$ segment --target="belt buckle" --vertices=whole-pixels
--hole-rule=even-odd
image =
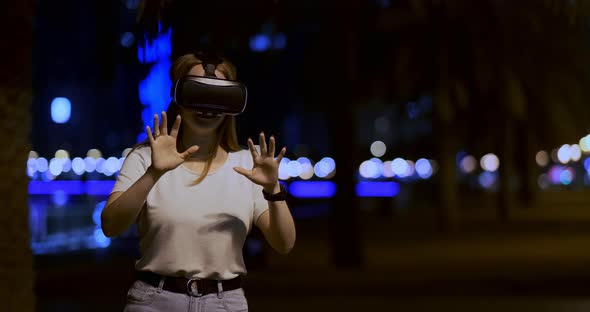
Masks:
[[[187,281],[186,288],[188,293],[193,296],[198,297],[200,297],[204,294],[199,292],[197,281],[199,280],[195,279],[190,279]]]

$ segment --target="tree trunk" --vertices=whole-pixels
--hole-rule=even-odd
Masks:
[[[455,229],[459,222],[457,195],[458,190],[457,186],[456,165],[457,141],[456,132],[451,124],[439,118],[435,118],[433,127],[437,136],[437,147],[439,158],[439,170],[437,174],[438,178],[438,204],[435,208],[436,214],[436,220],[438,229],[442,231],[451,231]]]
[[[500,122],[502,134],[498,136],[499,156],[500,165],[499,169],[499,190],[498,195],[497,218],[499,222],[508,222],[510,215],[510,211],[514,204],[514,198],[512,190],[513,184],[511,180],[514,170],[514,145],[515,141],[514,136],[514,121],[509,115]]]
[[[0,17],[2,27],[5,31],[3,38],[5,51],[11,51],[2,58],[2,71],[0,71],[0,142],[3,142],[0,158],[0,171],[2,175],[0,182],[0,196],[3,210],[0,219],[0,227],[2,231],[0,238],[1,251],[0,256],[0,299],[2,311],[35,311],[35,302],[33,292],[33,275],[32,254],[30,249],[27,193],[28,179],[25,168],[29,150],[29,135],[31,126],[30,105],[32,97],[31,80],[31,63],[33,5],[31,1],[13,0],[5,4]]]
[[[337,48],[332,51],[339,51],[342,62],[333,61],[335,73],[343,73],[339,75],[334,75],[332,79],[341,79],[340,83],[334,84],[339,88],[338,95],[333,94],[332,90],[327,90],[331,94],[326,94],[328,101],[336,101],[341,109],[337,112],[328,112],[330,128],[334,131],[331,136],[331,148],[334,152],[334,158],[337,166],[335,180],[337,187],[337,192],[332,203],[332,232],[333,262],[336,267],[343,268],[359,268],[363,261],[362,256],[360,219],[360,204],[355,191],[356,179],[355,175],[357,158],[357,130],[358,124],[355,113],[355,100],[359,97],[354,92],[354,84],[358,79],[358,34],[360,30],[357,16],[352,8],[358,7],[358,0],[348,0],[347,13],[336,22],[343,28],[340,33],[334,32]]]
[[[520,168],[520,177],[521,185],[519,189],[519,201],[523,208],[528,208],[534,206],[537,190],[537,175],[538,171],[536,161],[534,161],[538,149],[534,135],[534,134],[528,121],[518,121],[518,136],[519,142],[515,146],[522,146],[524,150],[522,153],[516,153],[517,162],[516,167]]]
[[[362,263],[361,240],[361,235],[359,217],[359,201],[355,194],[355,159],[356,161],[354,142],[356,127],[350,126],[356,124],[354,116],[350,108],[340,114],[331,116],[331,129],[337,129],[337,133],[332,135],[334,158],[337,165],[335,178],[334,179],[337,186],[337,192],[332,203],[331,211],[333,226],[332,236],[333,246],[333,262],[336,267],[343,268],[352,268],[359,267]]]

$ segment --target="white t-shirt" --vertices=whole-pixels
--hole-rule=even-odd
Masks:
[[[190,186],[201,174],[191,171],[182,165],[166,173],[158,180],[149,193],[138,222],[141,257],[136,263],[136,269],[150,271],[164,275],[192,278],[230,279],[246,273],[242,250],[247,235],[251,229],[255,220],[268,208],[268,202],[262,197],[262,187],[255,184],[233,170],[235,166],[251,169],[253,163],[251,153],[247,150],[229,153],[226,161],[220,168],[208,173],[207,177],[197,185]],[[151,164],[151,147],[139,147],[127,156],[121,169],[112,192],[125,191],[143,175]]]

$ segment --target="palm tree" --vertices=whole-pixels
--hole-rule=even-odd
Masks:
[[[29,135],[31,127],[31,118],[30,107],[32,98],[31,73],[31,52],[33,36],[33,1],[20,1],[12,0],[1,13],[2,28],[8,30],[4,34],[4,40],[10,43],[11,52],[10,57],[3,57],[2,64],[0,99],[0,120],[2,127],[0,138],[4,145],[0,163],[0,170],[3,174],[0,189],[3,211],[0,226],[4,231],[1,240],[2,250],[0,254],[0,278],[5,286],[0,288],[0,298],[4,311],[34,311],[35,305],[33,290],[33,260],[29,242],[30,242],[28,215],[28,179],[23,168],[30,150]]]
[[[457,190],[455,172],[455,155],[459,143],[471,143],[473,151],[488,152],[492,149],[500,156],[500,182],[498,218],[505,221],[514,202],[510,181],[517,163],[531,164],[536,147],[550,148],[568,142],[576,142],[588,132],[590,111],[585,101],[588,97],[586,85],[590,82],[590,67],[587,19],[588,3],[580,1],[539,1],[531,0],[513,1],[491,0],[472,1],[468,0],[409,0],[396,2],[396,6],[382,11],[377,22],[377,29],[397,41],[397,47],[390,52],[396,60],[392,69],[394,75],[393,86],[399,94],[408,98],[421,93],[433,94],[435,102],[435,129],[438,134],[440,166],[439,178],[441,215],[441,224],[448,225],[457,222]],[[524,171],[526,176],[521,178],[528,199],[536,187],[530,176],[532,168],[528,166]],[[516,151],[517,146],[524,147],[524,151]]]

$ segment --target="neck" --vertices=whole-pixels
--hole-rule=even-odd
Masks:
[[[182,145],[184,149],[186,149],[191,146],[195,145],[199,146],[199,150],[195,153],[190,156],[190,159],[197,160],[206,160],[212,152],[216,153],[220,150],[222,150],[220,146],[214,146],[216,137],[214,134],[198,134],[189,132],[184,134],[182,140]]]

